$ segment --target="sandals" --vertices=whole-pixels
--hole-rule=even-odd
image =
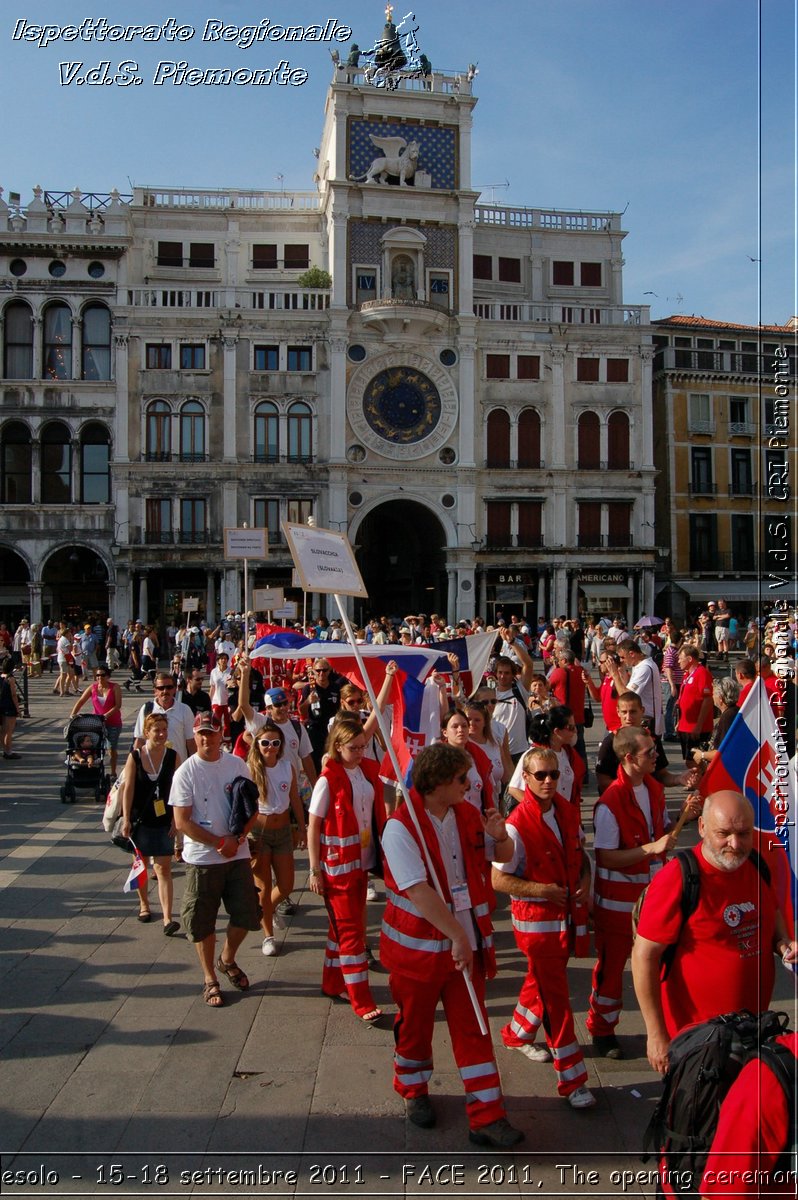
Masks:
[[[364,1014],[359,1014],[361,1020],[365,1023],[370,1025],[378,1023],[383,1015],[382,1009],[376,1008]]]
[[[172,937],[179,931],[180,927],[179,922],[172,920],[164,925],[164,935],[168,937]]]
[[[224,1006],[225,1002],[221,992],[217,979],[204,984],[202,993],[204,1001],[207,1005],[213,1008],[218,1008]]]
[[[219,956],[216,965],[216,969],[227,976],[232,985],[240,991],[246,991],[250,985],[249,980],[245,973],[241,970],[235,962],[227,963]]]
[[[140,911],[137,918],[139,922],[144,923],[149,923],[152,919],[150,910],[144,910]]]

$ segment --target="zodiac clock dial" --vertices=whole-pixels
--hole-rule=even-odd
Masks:
[[[440,394],[434,383],[422,371],[406,366],[396,366],[382,370],[372,378],[365,388],[363,396],[363,414],[371,430],[381,438],[396,445],[408,445],[416,443],[430,435],[439,423],[442,409]]]

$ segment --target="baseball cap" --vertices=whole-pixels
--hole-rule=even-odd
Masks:
[[[221,720],[211,712],[203,711],[194,718],[193,727],[194,732],[204,731],[221,732],[222,727]]]
[[[281,688],[268,689],[265,693],[265,700],[268,705],[279,705],[287,703],[288,698],[286,692]]]

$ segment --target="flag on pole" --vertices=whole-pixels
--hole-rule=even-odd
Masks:
[[[128,876],[123,887],[123,892],[128,893],[138,889],[142,888],[147,878],[147,865],[145,860],[134,843],[134,853],[132,865]]]
[[[700,794],[705,797],[715,791],[729,789],[742,792],[753,805],[757,849],[768,864],[776,893],[787,925],[791,929],[798,903],[798,889],[796,883],[796,795],[794,766],[789,760],[783,732],[774,714],[763,681],[758,677],[748,694],[699,785]]]

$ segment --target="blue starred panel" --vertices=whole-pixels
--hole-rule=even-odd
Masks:
[[[432,189],[453,190],[458,187],[458,172],[456,131],[454,127],[423,126],[407,122],[393,123],[352,119],[349,125],[349,179],[364,176],[376,158],[381,155],[381,150],[370,141],[370,134],[379,137],[403,137],[407,142],[416,141],[420,147],[417,169],[430,173]]]

